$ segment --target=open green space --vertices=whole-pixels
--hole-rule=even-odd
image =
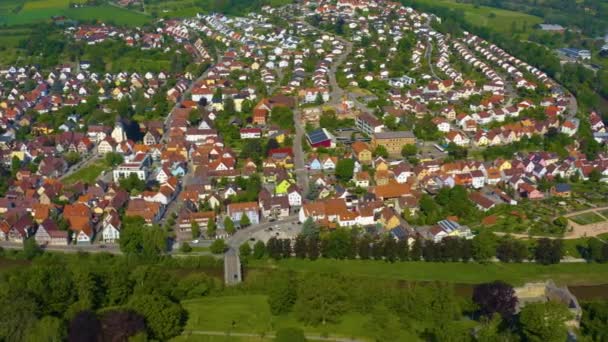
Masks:
[[[540,281],[551,279],[559,284],[574,285],[582,285],[605,284],[608,280],[608,264],[586,263],[567,263],[545,266],[534,263],[521,263],[517,264],[497,263],[480,264],[472,262],[468,263],[409,262],[398,262],[392,263],[370,260],[346,260],[320,259],[313,261],[298,259],[289,259],[280,261],[264,260],[260,261],[254,260],[250,261],[250,268],[265,268],[291,270],[301,272],[315,272],[331,274],[342,274],[354,276],[416,281],[440,281],[463,284],[473,284],[501,280],[516,285],[521,285],[527,282]]]
[[[580,225],[585,225],[602,222],[606,220],[601,216],[600,216],[593,212],[586,212],[588,213],[583,213],[575,216],[569,217],[569,219]]]
[[[364,338],[372,338],[368,326],[369,317],[358,313],[348,313],[343,316],[339,323],[314,326],[304,326],[291,314],[280,316],[274,316],[270,313],[270,309],[265,295],[239,295],[235,296],[211,297],[182,301],[182,306],[188,311],[188,320],[184,329],[184,335],[188,335],[188,331],[211,331],[252,333],[261,335],[275,332],[279,329],[289,327],[300,327],[309,335],[316,335],[349,338],[353,337]],[[403,332],[403,340],[414,341],[419,339],[414,335]]]
[[[63,179],[63,183],[67,185],[77,183],[75,182],[81,181],[89,184],[93,183],[102,172],[109,169],[103,161],[97,161],[88,166],[84,167],[67,177]]]
[[[87,6],[76,8],[70,8],[70,3],[82,3],[85,1],[53,0],[27,0],[23,1],[13,0],[5,0],[0,6],[0,24],[11,25],[22,25],[48,21],[55,16],[65,16],[71,19],[78,20],[97,20],[114,23],[119,25],[138,26],[149,22],[151,18],[143,14],[132,11],[107,4],[96,6]]]
[[[469,23],[477,26],[488,27],[500,32],[511,32],[514,22],[517,29],[529,32],[535,25],[543,22],[542,18],[524,13],[483,6],[478,6],[467,3],[461,3],[454,0],[416,0],[415,3],[437,6],[441,6],[456,10],[464,10],[465,18]]]
[[[170,340],[173,342],[254,342],[258,342],[271,341],[274,339],[259,336],[257,337],[239,337],[231,336],[227,334],[224,336],[215,336],[195,334],[184,334]]]

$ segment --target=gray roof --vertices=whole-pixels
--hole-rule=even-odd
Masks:
[[[377,139],[387,139],[408,138],[415,138],[415,137],[412,131],[390,131],[386,132],[383,132],[375,133],[374,136]]]

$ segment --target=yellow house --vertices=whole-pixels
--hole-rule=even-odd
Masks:
[[[16,157],[21,161],[23,161],[25,158],[25,153],[22,151],[12,151],[11,154],[11,160],[15,157]]]
[[[292,184],[292,182],[291,181],[287,179],[284,179],[276,185],[275,190],[275,194],[280,195],[287,194],[289,188]]]
[[[358,161],[362,164],[370,164],[372,161],[372,154],[371,150],[367,144],[363,142],[357,141],[351,145],[351,147]]]
[[[400,220],[393,209],[389,207],[385,207],[381,212],[379,220],[379,222],[383,225],[386,230],[390,230],[400,225]]]
[[[500,160],[497,162],[497,166],[501,172],[502,171],[507,170],[512,168],[512,165],[510,161],[506,160]]]
[[[375,168],[376,172],[381,171],[388,171],[389,166],[387,162],[385,160],[381,158],[377,158],[374,163],[375,163]]]

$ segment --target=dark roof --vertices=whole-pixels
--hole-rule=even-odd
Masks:
[[[407,234],[404,228],[400,226],[398,226],[390,230],[390,233],[393,237],[398,239],[401,240],[405,238],[406,238]]]
[[[330,140],[330,138],[325,132],[323,129],[317,129],[307,134],[309,140],[311,144],[316,144],[320,143],[324,141]]]
[[[567,192],[571,191],[571,187],[569,184],[563,183],[559,183],[555,185],[555,190],[558,192]]]

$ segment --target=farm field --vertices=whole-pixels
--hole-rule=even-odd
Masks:
[[[317,272],[331,274],[347,274],[351,276],[371,277],[382,279],[391,279],[417,281],[441,281],[462,284],[473,284],[501,280],[516,285],[521,285],[527,282],[551,279],[559,284],[570,285],[584,285],[605,284],[608,277],[608,264],[567,263],[545,266],[534,263],[511,264],[499,263],[480,264],[472,262],[468,263],[405,262],[390,263],[381,261],[365,260],[346,260],[320,259],[313,261],[297,259],[289,259],[278,261],[264,260],[260,261],[250,260],[250,268],[265,268],[291,270],[299,272]]]
[[[534,16],[524,13],[483,6],[475,6],[471,4],[457,2],[454,0],[415,0],[415,3],[427,4],[437,6],[444,6],[453,9],[459,9],[465,11],[465,19],[471,24],[486,27],[491,27],[501,32],[510,32],[514,21],[518,30],[523,30],[524,26],[526,31],[530,31],[535,25],[543,22],[542,18]],[[495,17],[490,16],[492,12]]]
[[[54,16],[65,16],[71,19],[80,20],[100,20],[114,23],[120,25],[126,25],[135,26],[142,25],[148,22],[150,18],[144,15],[124,9],[109,5],[104,5],[92,7],[70,8],[70,3],[84,3],[84,0],[78,0],[74,1],[66,0],[6,0],[0,7],[0,24],[9,25],[24,25],[47,21]]]
[[[238,332],[260,334],[274,332],[279,329],[287,327],[302,327],[301,323],[291,314],[284,316],[273,316],[270,311],[266,295],[238,295],[236,296],[212,297],[183,301],[182,305],[188,311],[188,320],[184,329],[184,335],[188,335],[188,331],[199,330],[203,331]],[[358,313],[346,313],[339,323],[316,326],[307,326],[303,327],[306,334],[311,335],[324,335],[336,337],[348,337],[371,338],[367,323],[370,318]],[[402,332],[403,340],[414,341],[418,340],[415,335]],[[190,341],[182,336],[179,341]]]
[[[586,213],[580,214],[575,216],[569,217],[569,219],[580,225],[585,225],[602,222],[605,221],[605,218],[593,212],[588,212]]]

